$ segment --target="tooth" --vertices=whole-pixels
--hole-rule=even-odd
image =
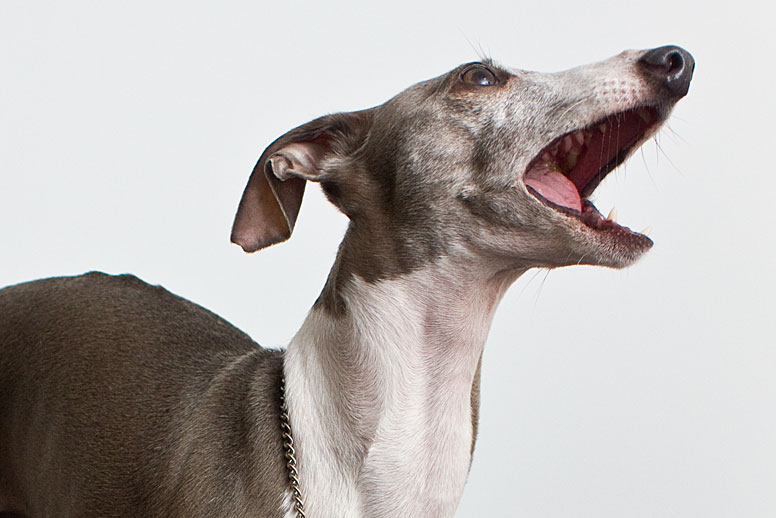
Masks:
[[[603,133],[607,132],[606,131],[607,126],[606,123],[601,123],[598,127],[599,130]]]
[[[642,107],[637,110],[637,113],[642,120],[647,124],[651,123],[652,119],[651,115],[647,109]]]
[[[568,170],[573,169],[576,165],[580,152],[579,148],[575,148],[570,150],[566,158],[566,166]]]
[[[590,131],[585,131],[584,133],[584,137],[585,145],[588,145],[592,139],[592,132]]]
[[[606,219],[610,221],[615,222],[617,221],[617,216],[618,216],[616,207],[613,207],[610,211],[606,218]]]
[[[641,229],[640,234],[647,235],[647,236],[651,233],[652,229],[651,226],[646,226],[642,231]]]
[[[562,148],[561,148],[564,153],[567,153],[571,148],[573,144],[572,138],[570,135],[566,135],[563,140],[562,143]]]
[[[578,131],[573,134],[574,141],[575,139],[576,144],[581,146],[585,141],[585,136],[584,132],[580,131]]]

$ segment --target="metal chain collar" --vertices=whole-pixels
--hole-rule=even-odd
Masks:
[[[281,394],[280,398],[281,402],[280,412],[281,427],[285,454],[287,470],[294,501],[294,508],[296,512],[296,518],[305,518],[304,507],[297,468],[297,463],[295,453],[294,444],[286,400],[286,394],[285,377],[281,375]]]

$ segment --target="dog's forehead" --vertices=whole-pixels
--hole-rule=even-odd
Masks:
[[[448,171],[454,167],[451,161],[481,162],[489,155],[491,160],[513,161],[518,150],[514,145],[541,131],[530,131],[533,125],[541,124],[542,113],[546,111],[547,101],[538,98],[545,95],[547,89],[533,72],[506,68],[490,61],[464,63],[439,76],[414,84],[375,109],[370,143],[384,151],[384,143],[390,141],[392,151],[405,155],[402,160],[422,169],[445,162]],[[498,80],[493,86],[481,86],[465,84],[461,76],[472,67],[485,67],[494,72]],[[455,164],[455,169],[460,169],[463,164]]]

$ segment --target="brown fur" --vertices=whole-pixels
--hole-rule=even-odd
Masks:
[[[278,416],[282,352],[259,348],[249,337],[209,311],[129,275],[115,276],[92,273],[77,277],[47,279],[0,289],[0,340],[3,350],[0,360],[0,508],[23,510],[30,516],[65,517],[278,516],[286,480]]]

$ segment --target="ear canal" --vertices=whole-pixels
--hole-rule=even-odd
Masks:
[[[301,206],[306,180],[319,181],[323,179],[322,163],[331,155],[344,155],[356,149],[366,134],[371,121],[370,110],[360,112],[336,114],[319,118],[292,130],[275,141],[263,152],[250,177],[241,199],[232,229],[231,240],[242,247],[245,252],[252,252],[289,239],[292,232]]]
[[[283,182],[292,176],[298,176],[308,180],[317,181],[319,175],[321,162],[331,150],[328,145],[314,141],[309,142],[300,142],[288,144],[272,155],[267,162],[271,167],[273,175]]]

